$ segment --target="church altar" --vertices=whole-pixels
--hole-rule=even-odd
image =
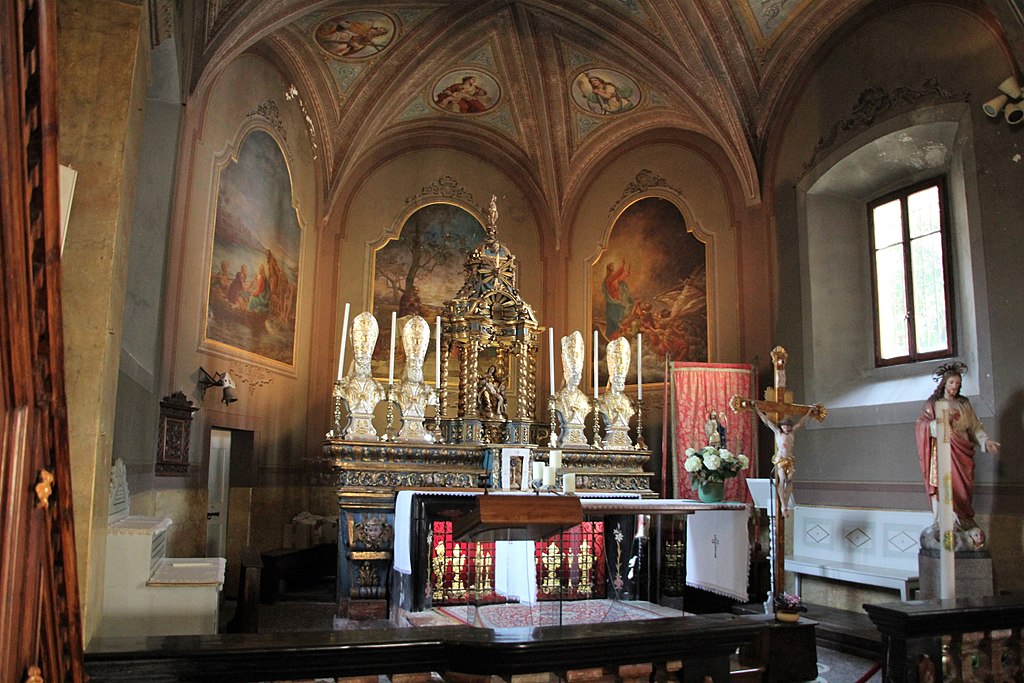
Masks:
[[[431,600],[456,600],[467,594],[501,600],[495,589],[495,549],[478,540],[457,538],[453,525],[470,512],[478,496],[516,491],[526,507],[556,496],[578,498],[587,518],[560,533],[558,542],[540,538],[534,554],[541,599],[586,598],[611,592],[620,597],[672,594],[681,599],[686,573],[686,517],[712,513],[733,520],[721,527],[724,537],[709,538],[712,559],[728,557],[725,546],[742,547],[745,571],[747,506],[740,504],[709,505],[692,501],[655,501],[648,466],[651,456],[642,439],[643,402],[624,393],[631,352],[627,338],[613,339],[606,352],[609,382],[601,393],[597,384],[598,352],[593,352],[594,400],[578,389],[586,356],[579,331],[561,338],[563,385],[555,391],[553,332],[548,331],[550,395],[548,421],[537,421],[537,355],[543,326],[518,292],[518,262],[496,236],[497,207],[492,196],[485,229],[486,239],[466,256],[466,280],[435,321],[435,386],[424,381],[423,362],[430,344],[430,324],[415,313],[402,326],[405,366],[401,379],[395,380],[397,318],[392,314],[388,383],[372,377],[371,358],[380,328],[370,312],[357,314],[351,325],[353,363],[344,371],[349,309],[346,305],[332,426],[323,445],[323,464],[339,503],[338,617],[384,618],[390,608],[420,610]],[[410,514],[403,489],[417,491],[418,506]],[[671,578],[644,575],[652,561]],[[730,576],[711,565],[691,571]],[[615,507],[619,498],[631,498],[634,508]],[[454,359],[456,383],[449,387],[450,362]],[[411,550],[406,528],[418,544]],[[734,592],[746,591],[745,572],[742,583]],[[449,405],[450,388],[456,399]]]

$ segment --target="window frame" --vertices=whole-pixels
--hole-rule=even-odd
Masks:
[[[946,178],[942,175],[905,186],[866,202],[868,224],[870,264],[872,289],[872,311],[875,347],[875,367],[884,367],[949,357],[956,354],[955,315],[952,287],[953,274],[952,269],[949,209]],[[916,346],[916,312],[914,308],[913,277],[909,220],[907,205],[909,196],[930,187],[936,187],[938,191],[940,240],[942,251],[943,280],[946,311],[946,325],[947,345],[945,349],[918,354]],[[909,351],[907,355],[884,359],[881,354],[880,317],[878,298],[878,265],[875,244],[874,209],[898,199],[901,207],[902,236],[904,271],[904,286],[906,301]]]

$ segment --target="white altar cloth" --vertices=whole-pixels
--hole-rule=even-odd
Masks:
[[[686,565],[686,581],[687,585],[746,602],[750,559],[750,549],[747,527],[749,508],[694,512],[687,520]]]

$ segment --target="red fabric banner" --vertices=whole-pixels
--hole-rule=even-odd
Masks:
[[[684,466],[686,448],[699,448],[709,443],[704,429],[711,410],[724,415],[726,438],[724,446],[733,453],[746,455],[750,461],[750,467],[736,476],[725,481],[725,500],[751,502],[745,478],[757,476],[757,418],[753,412],[734,413],[729,406],[730,397],[737,395],[747,398],[756,398],[757,384],[755,368],[749,364],[733,364],[674,362],[671,369],[672,385],[673,449],[672,458],[675,498],[698,499]]]

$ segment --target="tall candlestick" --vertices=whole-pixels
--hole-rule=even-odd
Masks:
[[[593,381],[594,399],[598,399],[598,332],[595,328],[593,336]]]
[[[441,381],[441,320],[440,316],[437,316],[435,322],[435,366],[436,388],[440,391]]]
[[[548,331],[549,335],[549,390],[550,395],[555,395],[554,355],[553,328],[549,327]]]
[[[637,396],[638,400],[642,400],[642,386],[643,382],[642,377],[642,334],[638,332],[637,339]]]
[[[391,315],[391,329],[390,342],[389,365],[389,385],[394,383],[394,367],[395,345],[397,321],[397,313],[393,311]]]
[[[338,372],[338,380],[340,381],[344,376],[345,371],[344,364],[345,358],[350,310],[350,303],[345,304],[343,319],[343,325]]]

